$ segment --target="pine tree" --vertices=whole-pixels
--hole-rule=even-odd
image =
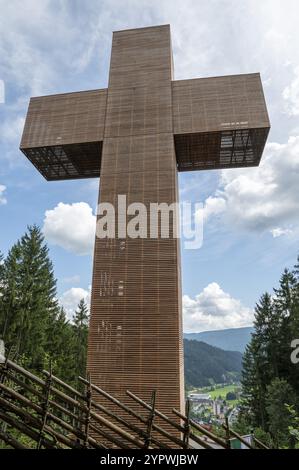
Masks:
[[[3,278],[4,270],[4,257],[2,253],[1,252],[0,250],[0,285],[1,287],[1,282]]]
[[[71,385],[76,385],[76,362],[74,354],[74,340],[73,327],[67,319],[64,309],[61,307],[54,318],[52,316],[48,332],[47,349],[49,360],[51,360],[53,370],[56,376],[65,381]]]
[[[242,394],[241,407],[244,416],[246,413],[248,422],[250,425],[256,427],[261,425],[264,430],[266,427],[265,398],[266,387],[265,378],[263,375],[263,361],[260,354],[258,342],[253,339],[250,344],[246,348],[243,358],[242,385]]]
[[[85,377],[86,373],[87,348],[88,330],[88,325],[89,319],[88,308],[84,299],[82,299],[79,303],[73,319],[74,341],[74,352],[76,364],[75,371],[77,376],[81,375]]]
[[[2,339],[2,330],[3,312],[3,304],[4,284],[4,257],[2,253],[0,251],[0,339]]]
[[[0,334],[5,343],[8,350],[12,347],[16,347],[16,339],[21,322],[19,307],[20,291],[19,285],[20,253],[20,244],[18,241],[10,250],[7,257],[4,262],[2,269],[1,299],[0,310]]]
[[[256,423],[257,421],[254,416],[255,404],[256,390],[255,392],[256,385],[256,381],[255,379],[256,375],[253,350],[252,349],[252,343],[247,345],[243,355],[242,368],[242,381],[241,379],[242,388],[241,403],[242,415],[247,415],[247,421],[252,425]]]
[[[1,327],[2,335],[7,347],[14,347],[19,356],[25,358],[27,366],[36,369],[43,367],[46,352],[47,332],[51,321],[57,313],[58,306],[56,298],[56,281],[54,277],[52,264],[49,258],[47,247],[40,229],[36,226],[31,226],[25,234],[11,249],[4,263],[3,307],[1,313]]]
[[[247,415],[247,421],[256,427],[261,426],[263,431],[270,431],[276,446],[282,443],[289,444],[284,441],[283,435],[287,434],[287,429],[290,425],[284,402],[293,405],[295,414],[299,409],[299,394],[298,390],[299,376],[299,370],[290,360],[292,339],[299,338],[299,261],[292,272],[285,270],[281,277],[278,289],[274,289],[275,294],[273,298],[268,294],[263,295],[255,310],[254,331],[250,345],[246,349],[243,360],[242,386],[243,394],[243,410]],[[284,432],[280,432],[279,421]]]
[[[278,375],[278,364],[279,331],[281,324],[281,320],[278,313],[273,307],[273,302],[269,293],[264,293],[261,298],[255,309],[255,317],[254,326],[255,330],[252,336],[253,340],[256,344],[256,359],[258,362],[259,370],[259,374],[265,386],[271,381],[271,377]]]
[[[299,339],[299,256],[297,259],[297,263],[294,267],[293,274],[295,281],[295,285],[293,288],[293,301],[292,305],[290,322],[291,340]],[[290,364],[290,376],[289,381],[290,385],[294,388],[294,390],[298,389],[299,379],[299,369],[298,365]],[[298,415],[299,413],[299,396],[298,398]]]
[[[266,407],[269,423],[269,431],[276,446],[277,447],[292,447],[295,443],[295,439],[292,439],[289,433],[289,427],[291,427],[293,423],[293,417],[291,412],[285,405],[293,406],[296,401],[296,396],[294,391],[285,379],[274,378],[267,388],[266,401]]]
[[[277,346],[278,359],[279,357],[277,376],[286,378],[288,381],[291,373],[292,364],[290,360],[291,348],[291,342],[293,338],[294,331],[293,330],[293,319],[296,308],[295,289],[296,283],[296,279],[293,273],[286,269],[285,269],[281,277],[279,288],[274,290],[275,294],[274,304],[274,308],[276,315],[280,319],[279,332],[279,343]]]
[[[59,307],[56,297],[56,282],[46,243],[40,229],[36,226],[31,226],[23,237],[14,244],[3,263],[3,258],[0,253],[0,338],[4,339],[7,350],[13,349],[17,356],[17,361],[22,363],[26,367],[36,372],[43,367],[48,367],[50,359],[55,375],[74,386],[78,386],[77,379],[79,375],[85,375],[88,328],[88,309],[84,299],[80,301],[72,323],[67,319],[63,308]]]
[[[278,341],[276,328],[278,320],[274,314],[271,296],[266,292],[261,298],[255,309],[254,331],[251,342],[244,354],[242,380],[243,388],[244,404],[248,407],[253,425],[257,426],[261,425],[263,429],[266,429],[266,420],[265,403],[266,387],[271,382],[272,376],[277,373],[277,368],[276,345]]]

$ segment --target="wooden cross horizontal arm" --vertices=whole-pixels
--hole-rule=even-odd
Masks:
[[[218,77],[172,81],[172,112],[175,149],[178,171],[185,171],[254,166],[259,164],[270,126],[259,73]],[[96,177],[100,177],[101,160],[106,114],[108,89],[100,89],[31,98],[20,147],[23,152],[47,180],[57,180]],[[114,106],[116,115],[123,114],[123,119],[117,121],[117,132],[119,136],[126,135],[129,129],[121,127],[120,123],[130,123],[132,133],[137,133],[143,124],[146,134],[152,133],[145,123],[141,124],[145,110],[144,100],[139,99],[137,91],[133,88],[127,102],[120,98],[118,106]],[[115,131],[112,120],[111,129]]]
[[[22,151],[47,180],[58,180],[82,178],[98,177],[100,173],[102,146],[106,113],[107,89],[94,90],[51,95],[31,98],[27,114],[20,147]]]

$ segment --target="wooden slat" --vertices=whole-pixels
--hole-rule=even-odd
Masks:
[[[261,80],[259,72],[250,74],[245,74],[203,78],[187,80],[180,80],[172,82],[173,104],[173,124],[174,134],[195,133],[252,128],[265,128],[270,127],[269,119],[265,102]]]
[[[102,141],[104,132],[107,93],[107,89],[94,90],[35,97],[31,98],[28,110],[20,147],[23,149],[37,147],[87,143],[92,142]]]
[[[173,128],[177,162],[179,171],[188,171],[255,166],[259,164],[270,127],[269,119],[265,102],[261,80],[259,72],[251,74],[246,74],[176,81],[172,82],[173,106]]]
[[[162,239],[160,234],[157,239],[116,239],[111,241],[96,239],[95,249],[88,357],[88,367],[93,383],[103,388],[126,404],[135,407],[124,393],[129,389],[148,402],[153,389],[157,390],[157,408],[167,414],[175,407],[180,409],[183,405],[183,365],[180,274],[179,265],[179,245],[176,239]],[[151,202],[166,202],[170,204],[177,201],[177,173],[172,128],[171,56],[170,31],[169,26],[115,32],[113,38],[101,172],[101,184],[100,201],[116,204],[118,194],[126,194],[128,203],[143,202],[148,210]]]

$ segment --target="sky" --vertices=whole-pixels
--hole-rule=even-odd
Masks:
[[[285,267],[292,267],[298,254],[299,224],[299,32],[298,24],[299,4],[296,0],[160,0],[79,0],[0,0],[0,250],[6,255],[13,243],[25,232],[27,225],[38,224],[42,229],[50,249],[58,284],[58,295],[70,318],[80,299],[85,298],[89,303],[95,226],[95,211],[99,186],[98,179],[52,182],[46,182],[18,149],[29,99],[34,96],[107,87],[111,45],[113,31],[170,23],[173,46],[175,79],[184,79],[244,73],[260,72],[271,123],[269,138],[260,166],[253,168],[180,173],[179,178],[180,201],[203,202],[204,229],[203,244],[199,250],[187,250],[182,247],[182,266],[184,331],[192,332],[252,325],[254,306],[264,291],[272,291]]]

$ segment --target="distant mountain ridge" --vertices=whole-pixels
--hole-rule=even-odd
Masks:
[[[238,351],[242,353],[245,351],[245,346],[249,343],[251,339],[251,335],[254,331],[254,327],[243,327],[241,328],[236,328],[220,330],[200,332],[201,333],[184,333],[184,338],[191,340],[202,341],[212,346],[217,347],[226,351]]]
[[[192,387],[202,387],[210,385],[212,381],[215,383],[222,383],[227,382],[232,376],[235,380],[239,380],[241,376],[242,364],[242,353],[235,351],[226,351],[196,340],[190,340],[184,339],[184,358],[185,380],[187,386]]]

